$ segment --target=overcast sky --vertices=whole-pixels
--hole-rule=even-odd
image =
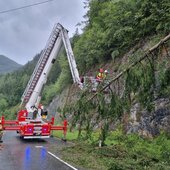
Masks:
[[[67,29],[69,30],[69,36],[72,36],[76,29],[76,24],[84,20],[83,16],[86,12],[84,8],[83,0],[55,0],[48,3],[43,4],[20,10],[7,13],[0,14],[0,54],[4,55],[20,64],[24,64],[31,60],[35,55],[35,54],[39,53],[41,49],[43,49],[50,34],[55,23],[59,22]],[[20,7],[23,6],[41,2],[46,0],[0,0],[0,12],[2,11]]]

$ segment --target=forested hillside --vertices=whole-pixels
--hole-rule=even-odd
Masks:
[[[79,40],[75,44],[74,50],[80,67],[82,71],[86,70],[96,64],[117,57],[121,56],[138,42],[144,40],[148,36],[156,35],[160,34],[164,35],[168,34],[170,29],[169,15],[169,4],[168,0],[158,1],[154,1],[146,0],[142,1],[134,0],[129,0],[125,1],[121,0],[116,1],[112,0],[101,1],[97,0],[91,0],[89,5],[90,9],[85,17],[87,17],[86,26],[84,29],[85,32],[81,36]]]
[[[31,75],[35,65],[38,60],[38,54],[34,59],[33,61],[29,62],[24,66],[20,69],[11,73],[9,73],[0,76],[0,97],[1,95],[0,101],[1,115],[4,114],[8,117],[10,118],[14,118],[16,115],[13,114],[17,111],[18,107],[11,112],[9,110],[20,103],[20,100],[23,92]]]
[[[110,92],[107,96],[101,87],[95,95],[91,94],[90,87],[88,84],[86,90],[79,94],[79,101],[65,99],[64,107],[57,109],[61,117],[66,117],[70,119],[70,130],[77,126],[78,131],[76,135],[81,142],[74,147],[65,150],[65,159],[78,164],[84,166],[88,169],[166,169],[170,168],[170,151],[169,144],[170,124],[169,120],[170,112],[170,95],[169,91],[170,87],[170,67],[169,54],[170,48],[169,35],[166,41],[161,40],[170,33],[170,4],[168,0],[160,1],[154,1],[150,0],[138,1],[128,0],[108,1],[90,0],[86,5],[90,8],[87,14],[83,35],[74,35],[74,52],[79,69],[82,75],[91,76],[95,76],[98,68],[102,67],[109,70],[109,81],[111,82],[108,87]],[[71,87],[68,91],[68,96],[73,96],[75,89]],[[96,147],[102,145],[102,150]],[[68,156],[68,152],[73,153]],[[134,135],[130,133],[139,134]]]
[[[1,111],[0,114],[3,115],[1,114],[5,115],[6,118],[14,119],[19,108],[19,104],[21,103],[21,97],[24,91],[36,65],[39,58],[40,54],[37,54],[32,61],[28,62],[28,63],[18,70],[4,75],[0,75],[0,97],[1,95],[0,104]],[[60,72],[60,67],[58,63],[59,62],[56,62],[48,78],[47,86],[50,84],[54,84],[57,79]],[[55,94],[54,92],[53,96],[53,98]]]
[[[84,32],[80,36],[78,32],[76,32],[73,38],[72,44],[79,70],[81,75],[85,75],[88,70],[108,62],[113,62],[120,58],[130,49],[137,44],[143,43],[154,38],[153,43],[157,41],[168,34],[170,30],[170,24],[169,20],[170,16],[169,0],[157,1],[152,1],[148,0],[142,1],[130,0],[126,1],[118,0],[120,1],[108,0],[104,1],[94,0],[89,1],[85,1],[85,6],[89,9],[82,24],[84,24]],[[20,102],[20,98],[25,88],[38,58],[38,54],[32,62],[27,63],[21,70],[6,75],[2,75],[0,81],[0,86],[1,98],[3,107],[2,111],[7,108],[15,106]],[[43,94],[43,99],[44,103],[48,104],[56,94],[62,90],[71,80],[70,72],[64,52],[59,60],[53,68]],[[121,69],[122,65],[118,65],[116,70]]]
[[[0,55],[0,74],[4,73],[8,73],[18,69],[22,66],[21,65],[17,63],[12,60],[11,60],[8,58],[2,55]]]
[[[98,68],[102,67],[109,70],[109,81],[113,80],[122,70],[124,74],[110,84],[110,94],[107,98],[101,90],[92,97],[89,89],[79,92],[78,101],[73,100],[63,104],[64,108],[59,108],[61,119],[65,117],[69,118],[71,127],[78,127],[78,136],[82,143],[84,141],[83,145],[91,143],[87,148],[89,154],[93,155],[96,159],[88,161],[97,163],[85,168],[101,169],[96,165],[100,164],[103,169],[157,169],[166,169],[170,168],[170,158],[169,137],[170,129],[168,121],[170,115],[169,111],[170,107],[170,63],[169,59],[170,49],[170,42],[160,43],[154,50],[150,50],[153,46],[159,42],[170,33],[170,4],[169,0],[101,0],[86,0],[84,3],[88,11],[84,18],[86,20],[79,24],[83,26],[83,33],[80,34],[76,31],[72,39],[72,45],[79,71],[82,76],[95,76]],[[27,63],[21,70],[0,77],[0,103],[1,113],[5,114],[9,119],[13,117],[18,108],[17,106],[39,56],[38,54],[32,62]],[[42,102],[47,105],[51,102],[56,95],[61,93],[64,88],[72,84],[72,81],[67,59],[63,51],[55,64],[43,92]],[[144,141],[144,137],[153,138],[161,134],[153,143],[149,140]],[[94,149],[100,140],[104,150]],[[81,158],[81,154],[75,160],[72,154],[68,160],[75,162]],[[126,134],[134,132],[140,134],[140,136],[129,136]],[[96,155],[102,156],[102,161],[96,162],[98,158]],[[133,62],[138,63],[126,71]],[[84,146],[80,145],[78,148],[82,152]],[[82,163],[86,161],[82,158]],[[143,57],[143,61],[139,59]],[[97,129],[96,133],[93,129]]]
[[[154,42],[158,41],[162,37],[168,34],[170,30],[170,24],[169,20],[170,16],[169,0],[157,1],[151,1],[147,0],[143,1],[130,0],[126,1],[113,1],[115,0],[101,1],[95,0],[89,1],[85,1],[85,6],[89,9],[82,24],[84,24],[84,32],[80,36],[78,32],[76,32],[73,38],[72,44],[79,70],[81,75],[84,75],[92,67],[97,69],[96,67],[105,63],[113,61],[120,58],[130,49],[138,43],[143,43],[150,39],[155,39]],[[38,54],[33,61],[25,65],[21,70],[2,76],[1,75],[0,84],[1,98],[3,107],[2,111],[10,106],[15,106],[20,102],[20,98],[26,86],[37,60]],[[43,95],[43,99],[44,103],[48,104],[56,94],[62,90],[67,84],[71,82],[70,70],[69,69],[65,54],[61,54],[62,56],[53,68],[52,72],[49,77],[47,86],[45,88]],[[123,66],[119,65],[120,69]],[[94,72],[97,70],[91,70]]]

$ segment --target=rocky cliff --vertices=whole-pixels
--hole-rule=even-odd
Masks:
[[[142,73],[137,73],[138,78],[140,81],[140,77],[147,75],[147,71],[144,66],[151,62],[155,67],[153,72],[154,80],[154,84],[149,86],[150,89],[147,91],[153,96],[151,101],[146,97],[147,102],[143,101],[145,103],[149,102],[153,109],[148,109],[147,106],[139,102],[139,98],[143,95],[141,93],[139,97],[139,94],[143,89],[135,89],[130,88],[131,92],[128,93],[128,102],[130,102],[130,108],[128,112],[123,108],[124,112],[121,117],[121,122],[123,123],[124,129],[127,133],[138,133],[144,136],[151,137],[158,135],[163,130],[170,133],[170,101],[169,94],[167,93],[163,95],[158,92],[161,91],[161,76],[160,72],[162,65],[165,73],[169,68],[170,65],[169,60],[169,54],[170,48],[168,39],[164,39],[156,44],[155,40],[151,39],[142,41],[134,47],[127,53],[120,58],[115,58],[114,61],[102,66],[109,71],[109,83],[107,83],[109,88],[120,100],[124,97],[127,92],[127,75],[134,67],[138,68],[138,65],[142,65]],[[80,91],[75,87],[70,87],[64,90],[61,94],[56,96],[56,97],[48,107],[49,111],[59,119],[60,111],[67,105],[75,102],[79,99],[79,95]],[[97,116],[91,116],[91,121],[95,126],[100,127],[100,123],[104,121],[101,119],[96,119]],[[111,101],[111,97],[109,94],[105,94],[105,103],[106,105]],[[96,97],[96,94],[92,94],[90,89],[86,97],[88,101],[90,96],[94,96],[92,100]],[[73,115],[68,112],[67,118],[72,119]],[[132,87],[134,82],[135,84],[136,79],[130,81]],[[145,88],[145,81],[144,83],[142,88]],[[96,112],[92,115],[99,114],[99,113]],[[111,124],[115,124],[115,122],[111,122]],[[170,86],[167,83],[166,86]],[[114,125],[112,126],[109,127],[115,127]],[[88,76],[88,72],[86,76]],[[90,75],[91,77],[91,70]]]

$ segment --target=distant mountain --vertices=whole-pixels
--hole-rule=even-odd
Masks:
[[[4,73],[8,73],[16,70],[20,68],[21,67],[23,66],[19,64],[5,56],[1,55],[0,56],[0,74]]]

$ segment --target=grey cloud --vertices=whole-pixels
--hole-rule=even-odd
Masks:
[[[69,35],[72,36],[76,29],[75,25],[79,22],[83,20],[83,16],[86,12],[83,6],[83,2],[79,0],[57,0],[49,3],[20,10],[9,13],[4,14],[0,14],[0,54],[3,54],[19,63],[24,64],[29,60],[31,60],[34,56],[36,54],[44,47],[53,27],[56,22],[59,22],[65,26],[69,31]],[[11,9],[30,4],[45,1],[43,0],[6,0],[4,1],[0,1],[0,11]]]

